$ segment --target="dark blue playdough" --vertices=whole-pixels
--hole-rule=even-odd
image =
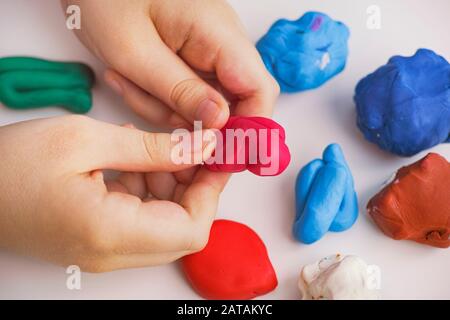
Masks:
[[[367,140],[376,144],[384,150],[403,156],[411,156],[441,143],[450,141],[450,64],[442,57],[427,49],[419,49],[413,57],[394,56],[384,65],[358,83],[354,99],[356,103],[357,113],[357,124]]]
[[[322,238],[327,231],[340,232],[349,229],[354,223],[358,216],[358,203],[351,172],[347,164],[340,146],[336,144],[331,144],[325,149],[322,160],[318,159],[312,161],[301,170],[297,178],[295,189],[296,203],[296,216],[294,224],[293,231],[295,238],[304,243],[310,244]]]
[[[343,23],[335,21],[325,14],[317,12],[307,12],[300,19],[293,21],[282,19],[275,22],[268,31],[258,42],[256,46],[268,70],[278,82],[282,92],[296,92],[316,88],[323,84],[344,69],[348,53],[347,43],[349,36],[349,30]]]

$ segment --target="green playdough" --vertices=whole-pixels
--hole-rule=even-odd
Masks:
[[[23,109],[36,108],[55,105],[63,107],[75,113],[86,113],[91,109],[92,103],[92,98],[91,89],[95,80],[95,75],[90,67],[82,63],[49,61],[30,57],[8,57],[0,59],[0,102],[9,107],[15,109]]]

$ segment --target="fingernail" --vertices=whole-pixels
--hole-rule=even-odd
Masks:
[[[195,117],[196,119],[194,120],[200,120],[205,123],[204,124],[208,125],[212,125],[220,114],[221,110],[217,103],[210,99],[206,99],[200,103],[196,111]]]
[[[130,123],[126,123],[122,125],[124,127],[130,129],[135,129],[137,128],[133,125],[135,124]]]
[[[113,78],[107,78],[106,80],[107,84],[118,94],[121,95],[123,94],[123,89],[119,82]]]

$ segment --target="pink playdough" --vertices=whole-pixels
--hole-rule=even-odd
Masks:
[[[281,174],[287,167],[290,161],[290,153],[285,141],[285,131],[279,124],[270,119],[262,117],[236,117],[230,117],[227,123],[220,131],[217,142],[217,146],[212,158],[206,162],[206,166],[210,171],[231,172],[240,172],[246,170],[260,176],[275,176]]]

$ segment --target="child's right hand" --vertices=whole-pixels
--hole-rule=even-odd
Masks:
[[[191,165],[174,165],[170,157],[172,143],[169,134],[149,133],[132,128],[126,128],[104,123],[81,116],[69,116],[18,123],[0,128],[0,247],[40,257],[62,265],[79,265],[83,271],[98,272],[122,268],[145,266],[170,262],[184,255],[200,250],[207,243],[210,227],[216,211],[219,196],[228,178],[228,174],[211,172]],[[116,180],[105,184],[102,173],[103,168],[136,173],[124,173]],[[204,160],[210,156],[215,144],[211,143],[192,153],[201,155]],[[147,202],[149,193],[155,197]],[[154,172],[145,174],[138,172]]]
[[[76,33],[85,46],[89,49],[111,69],[105,75],[106,82],[119,93],[133,110],[153,125],[172,128],[185,127],[190,128],[195,120],[202,120],[204,128],[223,128],[229,117],[230,111],[227,99],[231,104],[231,115],[271,117],[275,101],[279,94],[279,86],[267,70],[255,46],[248,38],[241,22],[231,6],[224,0],[141,0],[135,1],[113,0],[62,0],[64,9],[71,5],[78,5],[81,11],[81,27]]]

